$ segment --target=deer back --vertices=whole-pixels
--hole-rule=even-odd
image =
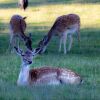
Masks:
[[[62,33],[68,29],[70,29],[73,25],[77,25],[76,24],[80,27],[80,19],[78,15],[74,14],[67,14],[69,15],[64,15],[57,18],[52,28],[51,29],[55,35],[56,34],[61,35],[61,33]]]
[[[18,15],[14,15],[14,17],[13,15],[10,21],[10,25],[13,32],[13,34],[20,35],[20,34],[24,34],[26,27],[26,23],[23,17],[22,17]]]

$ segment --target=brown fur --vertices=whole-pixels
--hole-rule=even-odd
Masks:
[[[15,42],[17,37],[24,41],[26,46],[28,46],[26,47],[32,50],[31,43],[31,38],[25,35],[25,31],[27,26],[25,21],[26,17],[22,17],[19,15],[14,15],[11,17],[10,24],[10,34],[11,40],[10,38],[10,43],[13,47],[14,46],[17,44]]]
[[[40,68],[30,69],[29,74],[29,81],[31,85],[32,83],[37,82],[37,80],[41,79],[41,77],[47,75],[51,73],[52,75],[52,73],[56,73],[57,75],[57,79],[60,81],[59,77],[64,73],[68,73],[66,74],[70,75],[71,78],[71,76],[80,77],[78,74],[68,69],[64,68],[60,68],[46,67],[42,67]],[[66,77],[67,77],[67,76],[66,75]]]
[[[70,34],[70,43],[69,41],[70,45],[68,48],[68,51],[70,51],[72,44],[72,37],[73,33],[76,33],[77,32],[78,39],[80,42],[80,31],[79,33],[80,29],[80,17],[78,15],[74,14],[69,14],[67,15],[63,15],[57,18],[53,25],[49,31],[47,35],[48,36],[46,36],[42,39],[43,40],[39,42],[38,47],[44,48],[42,47],[46,48],[45,47],[47,46],[53,35],[57,35],[61,38],[60,39],[59,51],[61,51],[61,46],[62,42],[60,41],[63,41],[64,47],[64,52],[66,55],[66,42],[68,34]],[[44,50],[40,52],[42,52],[46,50],[42,49]],[[70,32],[70,33],[67,32],[71,31]],[[48,39],[45,39],[46,38]]]
[[[78,15],[74,14],[67,14],[69,15],[64,15],[57,18],[55,22],[53,27],[55,28],[52,30],[56,31],[54,33],[59,35],[60,36],[61,36],[61,32],[62,33],[68,29],[71,28],[72,25],[77,24],[80,26],[80,19]]]
[[[47,66],[39,68],[36,68],[30,69],[30,65],[32,64],[33,60],[33,56],[37,55],[39,52],[40,51],[35,52],[31,52],[30,50],[24,52],[17,48],[15,48],[16,52],[21,56],[22,62],[21,68],[18,79],[17,84],[20,85],[39,85],[43,84],[52,85],[67,84],[80,84],[82,82],[82,78],[77,74],[73,71],[70,70],[66,68],[60,68],[58,67],[54,68],[56,67]]]
[[[27,25],[26,27],[26,22],[25,21],[22,17],[18,15],[14,15],[14,17],[13,15],[10,21],[11,28],[13,32],[13,35],[16,35],[20,37],[23,36],[21,37],[26,37],[24,33],[26,29]]]

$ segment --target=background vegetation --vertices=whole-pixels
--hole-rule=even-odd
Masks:
[[[100,1],[98,0],[29,0],[29,5],[28,10],[24,11],[18,8],[17,3],[19,1],[9,0],[0,0],[0,100],[100,100],[100,46]],[[58,16],[66,14],[70,14],[68,13],[75,13],[79,15],[81,19],[81,40],[80,47],[77,41],[75,36],[73,46],[71,52],[66,55],[64,55],[62,51],[62,53],[58,53],[58,44],[59,40],[57,37],[53,37],[47,49],[47,52],[41,55],[40,55],[33,59],[34,62],[31,68],[37,67],[41,67],[46,65],[51,66],[58,67],[65,67],[73,70],[78,73],[83,77],[84,81],[83,85],[77,86],[43,86],[23,87],[19,87],[16,85],[16,81],[20,70],[20,66],[21,62],[18,55],[17,57],[15,53],[14,54],[10,54],[10,52],[7,52],[9,41],[9,21],[12,15],[15,14],[19,14],[23,16],[27,16],[26,23],[27,21],[27,28],[26,33],[32,33],[33,47],[34,49],[38,43],[48,31]]]

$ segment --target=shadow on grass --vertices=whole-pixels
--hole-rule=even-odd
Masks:
[[[75,36],[73,44],[71,51],[67,54],[76,54],[81,55],[94,56],[99,55],[100,57],[100,36],[99,32],[100,34],[100,29],[90,28],[83,28],[85,29],[81,29],[81,41],[79,45],[76,37],[75,35],[74,38]],[[36,26],[32,28],[34,34],[33,38],[35,45],[34,43],[35,47],[37,43],[38,45],[38,42],[42,39],[45,34],[47,34],[47,33],[50,28],[49,26],[43,26],[45,27],[37,26],[36,28]],[[59,38],[55,36],[54,36],[50,42],[47,49],[47,53],[59,54],[58,53]],[[39,31],[37,33],[35,30],[35,29]],[[63,47],[62,50],[63,52]],[[40,31],[41,30],[43,31]]]
[[[78,3],[82,4],[87,3],[100,3],[100,0],[41,0],[43,1],[39,0],[40,1],[33,0],[29,0],[29,7],[36,6],[46,5],[51,4],[71,4]],[[3,9],[15,8],[19,8],[18,5],[18,1],[13,2],[15,1],[11,2],[3,3],[0,3],[0,8]]]
[[[73,44],[71,51],[67,54],[71,55],[69,54],[74,54],[91,56],[96,56],[96,55],[100,56],[100,29],[92,28],[83,28],[85,29],[81,29],[81,40],[80,45],[79,45],[77,40],[75,35],[74,38],[75,36]],[[45,33],[46,35],[51,26],[35,26],[35,25],[33,26],[29,25],[28,28],[28,32],[31,33],[32,33],[33,48],[35,48],[40,40],[44,37]],[[59,38],[55,36],[54,36],[50,42],[47,49],[47,53],[51,53],[56,54],[60,53],[58,51]],[[9,35],[4,34],[1,34],[0,37],[0,54],[5,53],[6,50],[8,46],[9,42]],[[3,31],[1,32],[3,33]],[[8,32],[6,33],[8,34]],[[62,50],[63,51],[63,47]],[[61,53],[63,54],[63,52]]]
[[[99,5],[100,1],[100,0],[45,0],[39,1],[35,1],[31,0],[33,1],[29,1],[29,7],[41,6],[50,5],[48,4],[52,5],[56,4],[55,5],[59,4],[59,5],[72,4],[84,4],[88,3],[86,4],[93,3],[93,4],[98,3]]]
[[[14,2],[13,3],[9,2],[10,3],[0,3],[0,9],[4,9],[17,8],[18,7],[18,3]]]

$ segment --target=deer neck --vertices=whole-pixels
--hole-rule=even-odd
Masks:
[[[44,44],[44,46],[47,46],[52,37],[52,35],[53,35],[51,30],[50,30],[47,35],[47,38]]]
[[[17,84],[20,85],[28,85],[30,83],[28,82],[29,74],[30,66],[27,65],[27,67],[24,63],[23,65],[22,63],[21,68],[18,79]]]
[[[48,37],[47,41],[49,42],[51,39],[53,35],[53,31],[51,29],[48,33]]]
[[[45,37],[44,37],[42,41],[41,40],[38,46],[38,47],[42,47],[42,51],[41,49],[40,53],[44,53],[48,45],[48,44],[51,39],[53,34],[52,30],[51,29]]]
[[[24,33],[21,32],[20,34],[20,38],[25,41],[26,41],[27,37]]]

